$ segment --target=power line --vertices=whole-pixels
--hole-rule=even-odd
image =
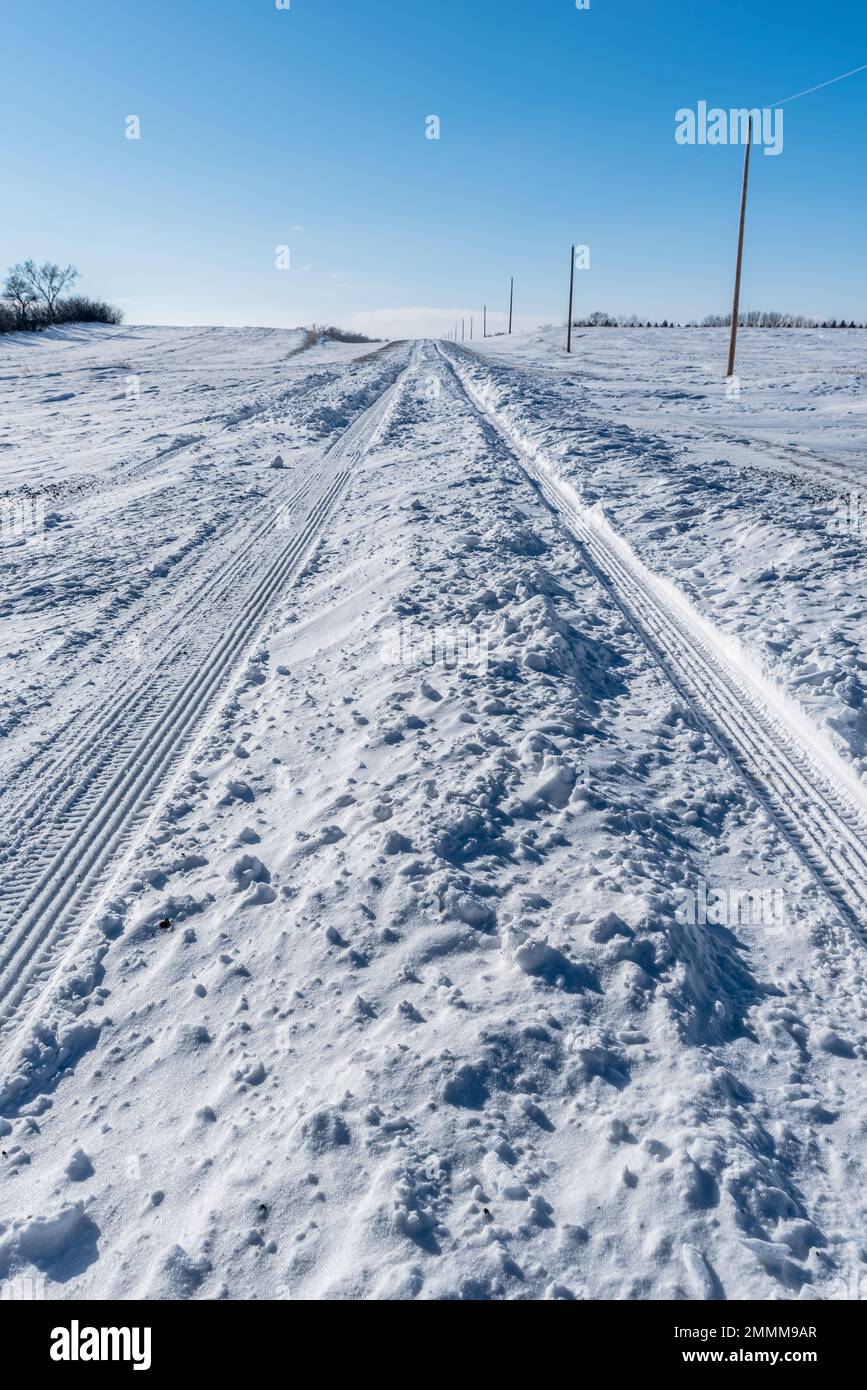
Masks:
[[[772,106],[778,107],[834,84],[860,72],[867,71],[867,63],[848,72],[791,96],[781,101],[772,103]]]

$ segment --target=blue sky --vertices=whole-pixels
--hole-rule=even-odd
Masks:
[[[742,149],[677,145],[674,112],[687,106],[766,106],[867,62],[867,8],[861,0],[590,0],[589,10],[561,0],[292,0],[288,11],[259,0],[3,0],[3,35],[0,267],[29,256],[75,262],[83,271],[82,290],[119,302],[131,322],[286,325],[323,321],[357,325],[389,334],[440,332],[455,314],[488,307],[493,327],[500,325],[514,273],[518,323],[563,321],[570,242],[589,245],[591,268],[577,276],[577,308],[684,318],[729,307]],[[867,320],[867,76],[865,72],[786,105],[783,154],[754,153],[743,300],[745,305]],[[275,269],[275,247],[290,246],[291,270]],[[124,137],[129,114],[141,117],[141,140]],[[426,116],[442,121],[439,141],[425,139]]]

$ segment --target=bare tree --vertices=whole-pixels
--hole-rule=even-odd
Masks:
[[[56,301],[63,291],[70,288],[80,277],[79,271],[71,264],[63,268],[56,264],[47,262],[38,267],[31,259],[13,266],[10,275],[20,277],[34,294],[34,298],[44,301],[49,316],[54,317]]]
[[[36,302],[37,294],[26,277],[15,267],[8,274],[3,287],[3,297],[14,304],[21,326],[26,325],[29,308]]]

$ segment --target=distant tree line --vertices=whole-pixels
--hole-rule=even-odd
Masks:
[[[850,322],[843,320],[819,320],[801,315],[794,315],[777,311],[747,310],[739,312],[738,321],[739,327],[780,328],[848,328],[865,327],[865,324],[857,324],[854,320]],[[701,324],[689,323],[686,327],[729,327],[731,323],[731,313],[723,315],[709,315],[702,320]]]
[[[683,324],[665,319],[661,322],[641,318],[634,314],[627,316],[615,316],[602,311],[594,311],[582,319],[573,319],[573,327],[584,328],[660,328],[731,327],[731,314],[708,315],[700,321],[691,320]],[[775,328],[865,328],[867,324],[837,320],[826,321],[775,311],[747,310],[740,312],[738,319],[739,327]]]
[[[0,333],[40,330],[51,325],[66,323],[96,323],[121,324],[122,312],[112,305],[80,296],[73,296],[68,293],[80,277],[79,271],[72,265],[61,267],[54,263],[46,262],[40,266],[30,260],[15,264],[7,273],[0,299]]]

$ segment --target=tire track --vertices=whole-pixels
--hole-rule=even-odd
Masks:
[[[75,766],[86,758],[90,763],[90,781],[102,776],[107,757],[114,753],[121,720],[132,729],[166,705],[172,689],[172,672],[189,667],[189,648],[194,645],[203,659],[209,626],[203,617],[221,626],[225,622],[227,604],[246,581],[260,549],[271,543],[275,529],[284,530],[302,501],[320,481],[319,471],[301,484],[285,502],[278,502],[275,488],[263,499],[264,519],[247,528],[239,546],[213,569],[196,590],[190,590],[195,575],[181,575],[180,606],[172,614],[172,631],[165,637],[154,623],[132,626],[124,638],[147,638],[162,651],[158,668],[144,670],[104,693],[103,699],[112,705],[108,714],[96,710],[87,723],[83,723],[81,710],[74,711],[64,722],[52,728],[48,739],[31,746],[26,756],[7,774],[2,791],[7,807],[15,798],[15,806],[0,817],[0,874],[28,822],[35,817],[44,831],[46,815],[50,824],[69,814],[70,806],[64,799],[70,780],[57,779],[48,787],[40,783],[33,793],[26,784],[34,764],[55,750],[54,774],[67,770],[75,781]],[[2,917],[4,897],[11,889],[0,880],[0,922]],[[26,876],[33,872],[25,867],[20,873]],[[166,595],[161,596],[161,608],[166,606]]]
[[[831,749],[822,749],[760,674],[737,666],[711,623],[702,618],[676,587],[652,573],[602,518],[585,509],[569,484],[557,478],[541,458],[468,382],[452,358],[437,347],[458,388],[484,424],[506,447],[582,550],[588,564],[701,725],[748,784],[862,945],[867,945],[867,818],[860,789]]]
[[[286,387],[271,383],[262,394],[245,403],[241,402],[218,416],[214,427],[202,434],[183,437],[184,429],[192,429],[206,422],[199,416],[180,430],[177,442],[140,460],[125,464],[121,462],[114,466],[119,476],[119,481],[126,482],[147,473],[170,457],[188,450],[202,443],[212,446],[219,443],[222,436],[259,421],[270,413],[282,411],[288,406],[301,407],[312,397],[328,386],[352,385],[356,375],[351,369],[354,364],[337,362],[308,368],[300,378]],[[388,344],[389,349],[398,345]]]
[[[193,595],[185,597],[172,623],[177,639],[163,650],[158,671],[149,669],[108,692],[112,704],[108,712],[98,708],[82,721],[75,713],[68,723],[51,732],[50,739],[7,778],[3,789],[4,801],[11,802],[17,784],[26,777],[38,756],[42,761],[58,742],[61,746],[49,776],[36,784],[35,788],[24,788],[6,814],[0,830],[0,866],[4,865],[13,852],[14,840],[38,821],[43,831],[68,814],[72,804],[63,798],[74,788],[81,763],[87,763],[90,782],[102,775],[106,761],[115,756],[118,740],[123,738],[123,730],[140,728],[142,720],[154,717],[167,702],[172,688],[166,673],[184,666],[183,658],[191,642],[187,625],[196,619],[201,628],[203,607],[212,603],[216,614],[223,613],[227,598],[244,579],[258,547],[274,529],[274,512],[269,510],[267,518],[254,527],[227,565],[213,572]],[[283,525],[314,487],[316,478],[307,479],[277,511]],[[0,883],[0,910],[11,885]],[[16,884],[27,878],[28,869],[20,870]],[[63,747],[63,738],[74,740]]]
[[[81,795],[72,789],[76,820],[48,845],[30,847],[38,869],[19,894],[13,882],[9,896],[13,898],[0,948],[0,1032],[10,1027],[22,1005],[67,956],[64,949],[86,925],[98,889],[104,890],[109,870],[118,871],[136,833],[168,790],[169,780],[216,708],[230,681],[256,643],[275,601],[302,569],[320,539],[347,486],[354,467],[384,428],[407,378],[417,363],[417,351],[399,376],[326,452],[325,465],[332,473],[325,490],[308,511],[301,525],[257,579],[223,636],[144,731],[137,730],[131,746],[123,742],[119,758],[104,781],[87,786]],[[50,778],[47,786],[34,790],[35,798],[51,792]],[[111,734],[111,725],[107,734],[93,733],[91,742]]]

